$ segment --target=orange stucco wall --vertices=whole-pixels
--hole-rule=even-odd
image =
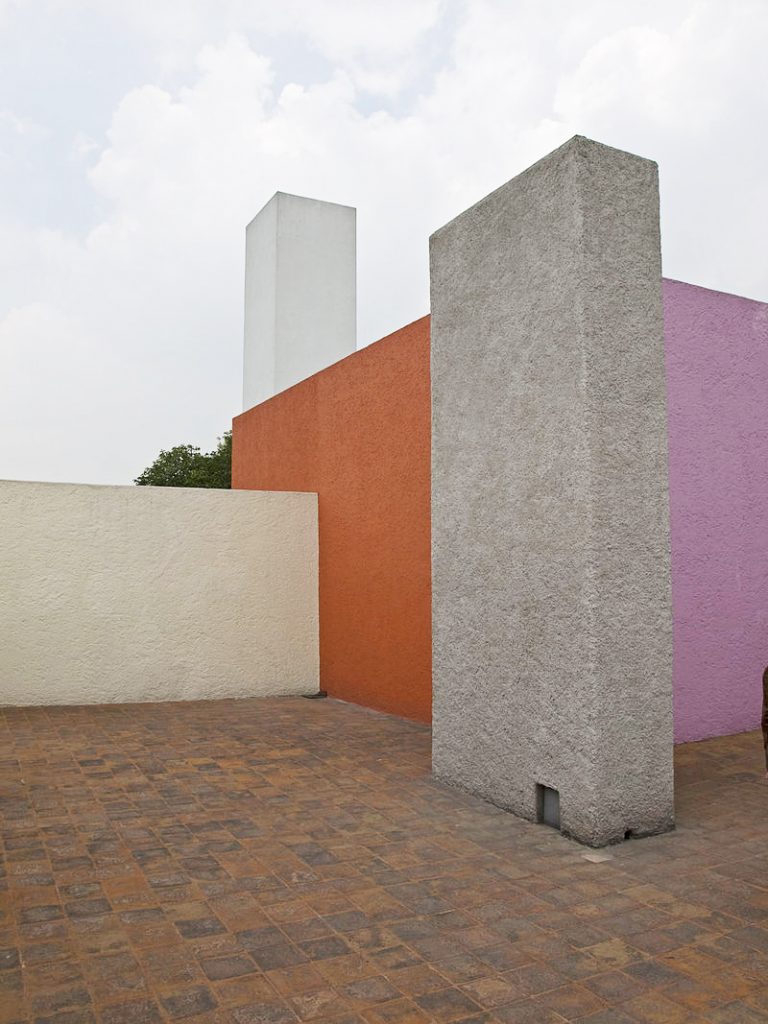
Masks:
[[[418,720],[431,720],[430,428],[429,317],[424,317],[240,415],[233,422],[233,488],[316,491],[319,496],[320,568],[320,636],[321,686],[333,696]]]

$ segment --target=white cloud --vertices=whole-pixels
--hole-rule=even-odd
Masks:
[[[154,0],[72,0],[94,10],[109,9],[118,20],[139,32],[151,43],[160,66],[167,71],[179,71],[207,42],[217,45],[234,33],[253,37],[255,45],[272,44],[277,36],[300,36],[310,48],[337,67],[346,71],[359,87],[386,95],[393,95],[408,82],[418,62],[417,48],[427,33],[434,28],[447,0],[374,0],[280,0],[279,4],[271,0],[164,0],[160,5]]]
[[[29,118],[20,117],[12,111],[5,109],[0,109],[0,124],[7,127],[16,134],[22,136],[26,136],[42,132],[42,128]]]
[[[360,338],[365,343],[428,311],[427,242],[429,232],[577,131],[660,160],[662,176],[665,271],[712,286],[768,298],[763,229],[768,217],[768,197],[762,180],[768,156],[763,58],[768,40],[768,10],[762,3],[734,0],[725,19],[721,5],[694,2],[622,4],[586,0],[575,16],[570,4],[468,0],[464,3],[363,2],[206,3],[70,0],[84,18],[107,10],[115,41],[130,30],[152,56],[157,73],[119,98],[104,139],[81,130],[70,139],[93,210],[92,227],[82,232],[30,225],[0,199],[0,438],[0,476],[127,482],[163,447],[186,440],[209,447],[239,409],[244,225],[277,188],[358,206]],[[322,63],[286,80],[283,45],[289,36],[322,56]],[[48,169],[52,190],[61,169]]]

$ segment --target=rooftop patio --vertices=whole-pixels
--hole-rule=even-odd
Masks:
[[[285,1024],[307,1020],[396,1024],[425,1021],[520,1022],[742,1022],[768,1019],[768,789],[762,777],[761,743],[752,733],[677,748],[677,832],[596,852],[430,780],[430,730],[342,703],[285,698],[219,702],[10,709],[0,711],[0,802],[4,876],[0,881],[0,1022],[49,1021],[64,1024],[147,1024],[191,1018],[198,1024]]]

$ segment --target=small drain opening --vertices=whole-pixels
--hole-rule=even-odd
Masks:
[[[560,831],[560,797],[558,791],[538,783],[536,787],[537,803],[537,819],[539,823],[543,823]]]

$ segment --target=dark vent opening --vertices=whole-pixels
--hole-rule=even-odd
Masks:
[[[560,797],[558,791],[549,787],[537,783],[537,821],[559,830],[560,830]]]

